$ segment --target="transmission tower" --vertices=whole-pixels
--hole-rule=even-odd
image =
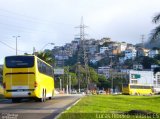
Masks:
[[[144,35],[141,35],[142,44],[142,48],[144,48],[144,38],[145,40]]]
[[[86,24],[85,26],[83,22],[83,17],[81,17],[81,24],[77,27],[75,27],[80,29],[80,35],[79,33],[80,38],[78,50],[78,56],[77,61],[78,59],[77,63],[78,61],[77,65],[78,63],[78,69],[77,67],[78,73],[78,75],[79,89],[80,92],[80,72],[79,69],[80,71],[79,67],[80,68],[79,64],[81,64],[79,63],[84,64],[85,69],[86,73],[86,77],[85,78],[87,91],[88,93],[89,87],[89,80],[90,76],[88,64],[88,60],[85,44],[85,36],[86,36],[85,32],[85,28],[87,28]],[[83,63],[82,63],[80,59],[81,57],[81,52],[83,55]]]

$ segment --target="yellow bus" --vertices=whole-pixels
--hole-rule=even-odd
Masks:
[[[39,57],[33,55],[27,56],[23,55],[25,56],[9,56],[5,57],[5,59],[3,69],[3,80],[4,96],[5,98],[12,99],[12,102],[19,102],[21,99],[26,98],[33,98],[37,100],[38,101],[43,102],[47,99],[46,98],[52,99],[52,98],[54,95],[54,86],[53,69],[51,66],[42,60],[38,58]]]
[[[123,84],[122,87],[122,94],[135,95],[152,95],[153,93],[153,86],[147,85],[133,84]]]

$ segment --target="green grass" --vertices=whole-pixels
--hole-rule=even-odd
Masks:
[[[69,110],[62,114],[63,115],[59,118],[62,119],[84,119],[93,118],[91,119],[97,118],[116,117],[123,118],[123,116],[125,115],[121,113],[133,110],[145,110],[150,111],[154,113],[160,113],[160,96],[138,96],[120,95],[94,95],[92,96],[86,96],[81,99],[81,101],[74,106]],[[126,117],[129,116],[129,118],[136,118],[136,116],[126,115],[124,118],[128,118]],[[143,118],[145,118],[144,116]],[[160,118],[160,115],[159,116]]]

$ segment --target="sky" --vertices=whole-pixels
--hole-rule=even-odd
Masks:
[[[44,49],[51,49],[55,46],[47,43],[53,43],[57,46],[61,46],[66,43],[70,43],[79,33],[79,29],[74,27],[80,26],[82,15],[83,17],[83,21],[86,26],[89,26],[85,29],[85,33],[87,34],[86,38],[91,38],[100,39],[104,37],[110,37],[114,41],[125,42],[135,44],[141,42],[141,34],[145,35],[145,42],[149,36],[152,29],[157,25],[152,24],[152,19],[156,14],[160,12],[160,0],[0,0],[0,64],[3,64],[4,57],[10,55],[16,55],[16,38],[12,36],[21,36],[17,37],[17,41],[18,55],[24,54],[24,52],[31,53],[33,52],[33,47],[35,47],[36,51],[40,51]]]

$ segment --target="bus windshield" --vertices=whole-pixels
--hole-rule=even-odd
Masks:
[[[8,68],[27,68],[35,66],[34,65],[34,57],[32,56],[10,56],[5,58],[6,66]]]

